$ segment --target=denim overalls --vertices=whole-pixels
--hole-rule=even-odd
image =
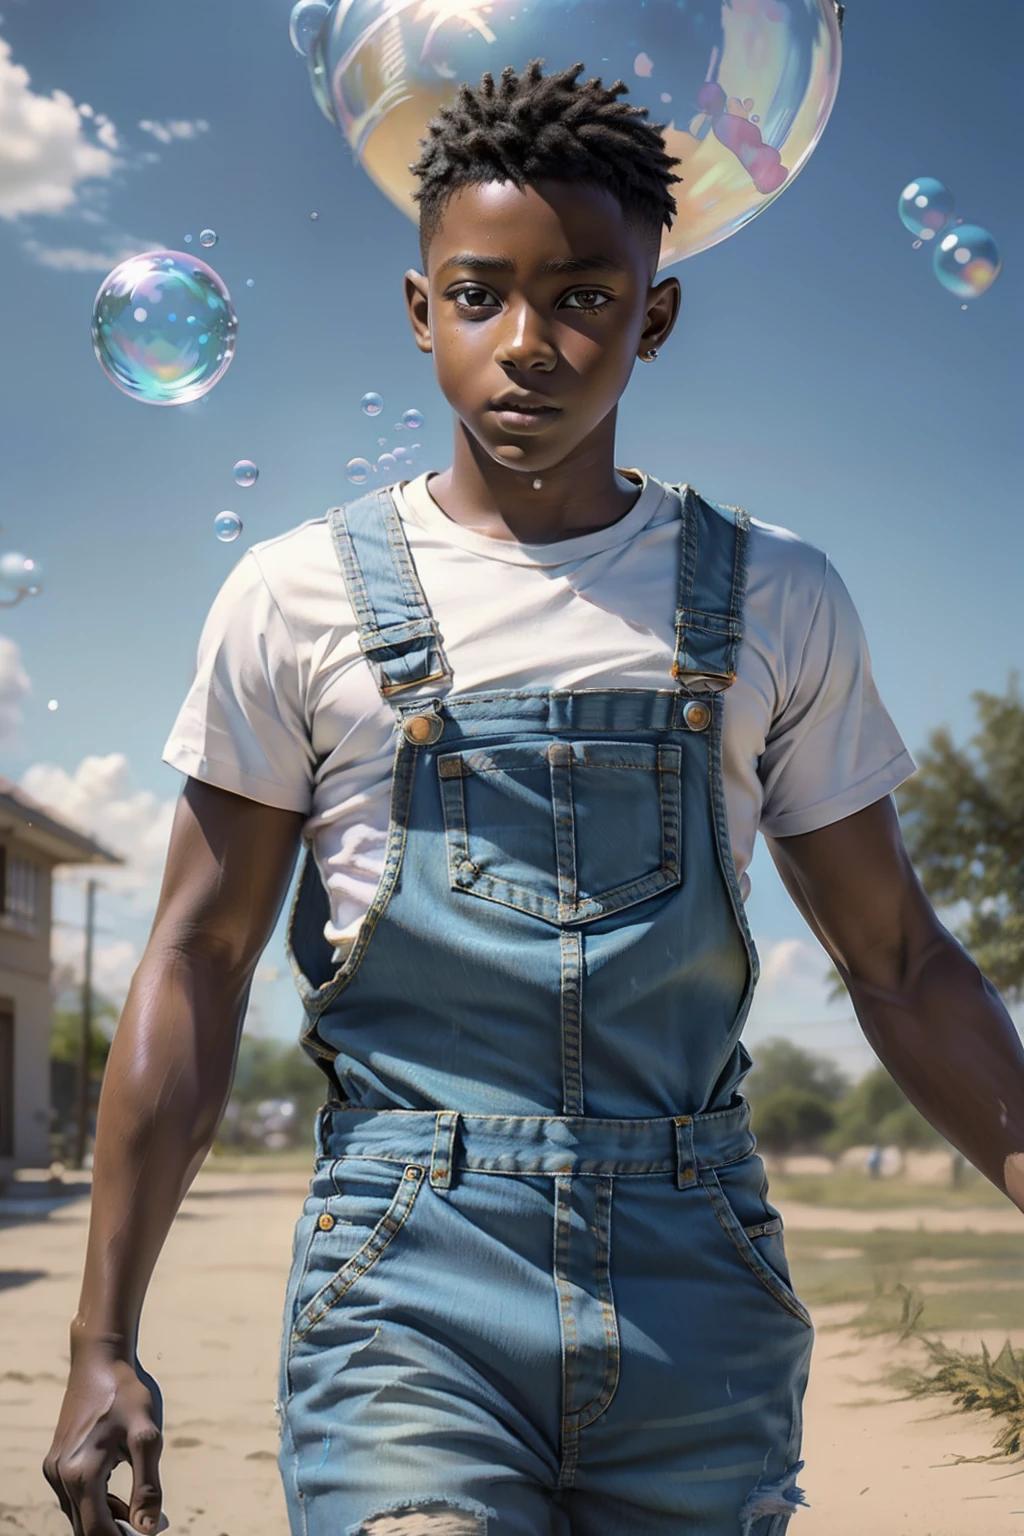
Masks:
[[[311,851],[306,855],[289,918],[288,953],[307,1016],[302,1042],[332,1083],[316,1123],[316,1167],[295,1235],[280,1358],[281,1467],[293,1536],[781,1536],[803,1495],[795,1485],[812,1326],[790,1284],[780,1228],[737,1086],[750,1063],[739,1039],[758,971],[728,841],[721,768],[722,692],[733,679],[742,629],[748,518],[679,487],[681,538],[675,656],[663,689],[506,690],[453,695],[440,632],[423,595],[398,513],[387,490],[330,511],[330,523],[367,663],[395,715],[395,759],[384,872],[358,937],[344,954],[323,937],[329,904]]]

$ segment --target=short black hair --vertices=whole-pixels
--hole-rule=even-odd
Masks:
[[[549,76],[542,72],[543,59],[533,59],[519,76],[511,66],[504,68],[497,86],[491,73],[485,71],[478,87],[461,84],[454,101],[429,121],[420,159],[408,167],[421,181],[413,196],[420,205],[420,246],[425,270],[428,247],[440,224],[446,203],[458,189],[488,181],[511,181],[519,188],[542,179],[589,183],[605,188],[619,200],[628,222],[657,248],[663,226],[671,227],[677,206],[669,185],[682,180],[670,170],[681,161],[666,152],[661,125],[646,122],[647,109],[617,100],[629,89],[621,79],[606,88],[597,76],[579,84],[583,62]]]

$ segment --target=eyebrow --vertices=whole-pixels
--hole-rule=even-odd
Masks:
[[[611,257],[600,253],[596,253],[585,257],[573,258],[553,258],[541,264],[539,270],[541,274],[573,275],[592,271],[625,272],[623,264]],[[513,272],[517,270],[514,262],[510,257],[463,252],[453,255],[442,262],[438,270],[442,271],[461,266],[481,270]]]

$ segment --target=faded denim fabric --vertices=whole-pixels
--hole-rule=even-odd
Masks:
[[[791,1286],[781,1231],[738,1087],[750,1061],[739,1039],[758,971],[731,857],[721,777],[722,702],[741,638],[748,518],[679,488],[683,530],[674,663],[664,689],[451,693],[451,674],[391,496],[383,491],[331,512],[331,526],[367,660],[397,719],[391,821],[383,875],[357,940],[341,955],[322,937],[328,901],[309,852],[289,917],[288,953],[307,1018],[302,1042],[331,1085],[317,1122],[316,1168],[297,1228],[285,1306],[279,1377],[281,1467],[293,1536],[669,1536],[782,1536],[803,1496],[795,1485],[812,1326]]]

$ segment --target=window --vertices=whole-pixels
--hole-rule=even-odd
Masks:
[[[40,867],[33,861],[10,854],[7,850],[3,850],[3,856],[0,860],[0,874],[4,898],[2,918],[4,926],[32,936],[37,932],[39,915]]]

